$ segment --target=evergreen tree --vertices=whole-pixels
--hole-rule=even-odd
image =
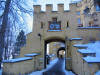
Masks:
[[[14,53],[12,54],[14,54],[13,57],[16,57],[14,56],[15,54],[18,55],[20,54],[20,48],[24,46],[25,46],[26,42],[26,38],[25,34],[23,30],[22,29],[18,36],[16,40]]]

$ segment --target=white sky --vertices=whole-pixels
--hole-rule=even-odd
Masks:
[[[33,2],[30,2],[30,5],[32,5],[33,8],[33,5],[41,5],[42,6],[42,11],[45,11],[45,6],[46,4],[53,4],[53,10],[57,10],[57,4],[63,3],[64,4],[64,9],[67,10],[69,9],[69,4],[71,1],[80,1],[80,0],[33,0]],[[29,28],[31,30],[33,25],[33,17],[30,17],[28,18],[29,19],[27,23],[29,24]],[[34,4],[32,5],[32,4]]]
[[[42,5],[42,10],[45,10],[45,5],[48,4],[53,4],[53,10],[57,10],[57,4],[62,3],[65,5],[65,9],[66,9],[70,8],[68,7],[71,0],[38,0],[33,4],[38,5]]]

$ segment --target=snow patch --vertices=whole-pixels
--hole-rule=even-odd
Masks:
[[[2,75],[2,70],[0,68],[0,75]]]
[[[7,60],[3,60],[4,63],[11,63],[23,61],[32,59],[32,57],[21,57],[23,58],[19,58]]]
[[[42,75],[43,72],[46,71],[52,67],[58,60],[59,59],[54,59],[56,60],[52,60],[48,66],[47,64],[47,69],[44,69],[40,71],[33,72],[27,75]]]
[[[96,41],[98,42],[92,43],[92,44],[88,46],[87,50],[91,49],[91,50],[96,52],[96,57],[100,57],[100,41]]]
[[[72,46],[75,46],[73,47],[84,48],[82,47],[86,48],[89,46],[86,44],[77,44]]]
[[[50,69],[51,67],[55,65],[58,60],[58,58],[57,58],[53,60],[52,60],[48,66],[47,64],[47,68],[46,71]]]
[[[98,71],[93,75],[100,75],[100,70]]]
[[[83,53],[96,53],[96,57],[94,57],[88,56],[83,58],[86,62],[91,63],[95,63],[100,62],[100,58],[99,60],[100,56],[100,41],[96,41],[95,43],[91,43],[85,44],[82,45],[82,44],[79,45],[77,44],[73,46],[78,46],[83,47],[87,46],[87,49],[82,49],[78,50],[78,52]]]
[[[52,60],[48,66],[47,64],[47,69],[42,69],[44,70],[34,72],[30,74],[27,75],[42,75],[43,72],[48,70],[54,65],[55,65],[58,60],[58,58],[57,58],[53,60]],[[65,68],[65,62],[62,64],[64,64],[63,67],[64,71],[66,74],[67,75],[76,75],[71,71],[66,71]]]
[[[86,62],[91,63],[100,63],[100,58],[96,57],[95,57],[88,56],[83,58]]]
[[[83,54],[93,53],[97,53],[95,51],[91,50],[84,49],[80,49],[77,51]]]
[[[34,53],[30,54],[26,54],[23,56],[27,56],[31,57],[36,56],[41,54],[38,53]]]
[[[75,75],[72,71],[68,71],[68,75]]]
[[[82,40],[82,38],[72,38],[69,40]]]

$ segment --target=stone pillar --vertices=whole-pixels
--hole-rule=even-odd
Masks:
[[[80,38],[81,39],[74,38],[72,39],[70,39],[71,44],[70,48],[72,57],[72,71],[76,72],[74,73],[81,75],[79,74],[81,70],[80,67],[81,65],[79,61],[80,61],[80,56],[78,52],[76,51],[80,48],[76,47],[73,46],[76,44],[81,44],[82,43],[82,39]],[[76,68],[77,68],[77,69],[76,70]]]
[[[66,42],[66,68],[67,70],[71,70],[72,69],[72,65],[71,56],[70,43],[70,42],[67,38],[65,44]]]

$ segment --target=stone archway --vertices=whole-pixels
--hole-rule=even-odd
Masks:
[[[65,44],[66,47],[66,45],[65,41],[66,43],[65,39],[58,37],[51,37],[47,39],[43,42],[45,43],[44,46],[44,68],[48,67],[45,65],[47,65],[46,61],[47,61],[46,57],[47,53],[47,44],[53,42],[61,42]],[[66,48],[65,46],[65,52],[66,50],[65,54],[66,56],[66,51],[67,53]]]
[[[65,56],[65,51],[66,53],[65,47],[60,47],[57,52],[57,57],[62,58],[66,57]]]

